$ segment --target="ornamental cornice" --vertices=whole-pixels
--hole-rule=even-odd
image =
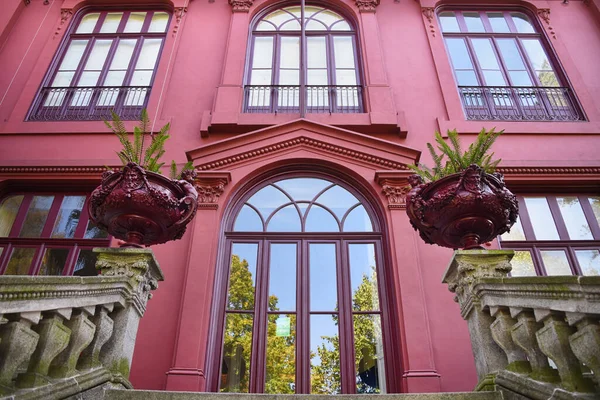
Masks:
[[[55,34],[55,36],[59,34],[66,22],[70,19],[74,12],[72,8],[62,8],[61,11],[61,17],[60,22],[56,29]]]
[[[374,12],[376,11],[376,7],[380,4],[380,0],[355,0],[356,5],[358,8],[360,12]]]
[[[0,174],[74,174],[98,174],[99,178],[106,170],[105,166],[46,166],[0,166]],[[120,168],[119,166],[109,167],[114,170]]]
[[[402,163],[392,161],[388,159],[376,156],[363,152],[353,150],[314,139],[303,137],[299,137],[291,139],[275,144],[244,152],[230,157],[224,158],[204,164],[199,165],[196,169],[200,172],[217,168],[222,168],[241,161],[246,161],[280,151],[296,147],[305,146],[350,158],[360,161],[391,169],[400,170],[407,170],[406,165]]]
[[[600,174],[600,167],[498,167],[497,170],[505,175],[513,174],[516,175],[566,175],[589,175]]]
[[[217,205],[219,198],[223,193],[227,184],[231,181],[231,173],[224,171],[199,171],[195,180],[195,186],[198,193],[198,201],[200,209],[217,209],[219,205]]]
[[[411,187],[408,182],[409,171],[375,171],[375,182],[382,187],[382,193],[388,198],[388,208],[392,210],[397,209],[406,209],[406,194],[410,191]]]
[[[249,11],[253,4],[253,0],[229,0],[229,3],[232,8],[232,12],[249,12]]]

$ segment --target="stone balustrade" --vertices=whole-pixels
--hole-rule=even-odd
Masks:
[[[600,392],[600,277],[564,276],[538,277],[508,277],[513,251],[497,250],[471,250],[467,251],[456,251],[443,279],[459,304],[462,316],[468,323],[479,380],[478,390],[502,390],[505,399],[520,399],[524,397],[533,399],[566,398],[582,398],[599,399]]]
[[[139,321],[145,311],[147,302],[163,275],[150,249],[93,249],[98,255],[96,266],[102,273],[96,277],[64,277],[0,276],[0,397],[31,399],[58,399],[104,387],[131,388],[128,378]]]

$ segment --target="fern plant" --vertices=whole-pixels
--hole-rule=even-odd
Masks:
[[[484,127],[479,133],[474,143],[473,142],[463,154],[459,137],[459,135],[456,130],[448,131],[448,137],[450,144],[447,143],[439,132],[435,131],[435,140],[439,154],[431,143],[427,143],[427,147],[431,155],[434,162],[434,167],[430,168],[422,164],[414,165],[408,165],[408,168],[415,172],[426,182],[432,182],[440,179],[444,177],[464,170],[472,164],[477,164],[487,173],[493,173],[502,159],[493,159],[494,153],[489,153],[489,150],[498,137],[503,133],[503,130],[495,132],[495,127],[487,131]]]
[[[112,121],[104,121],[105,125],[116,135],[123,147],[121,150],[116,152],[123,165],[125,165],[130,162],[136,163],[146,170],[152,172],[161,174],[161,169],[164,164],[161,159],[165,152],[164,148],[166,141],[169,137],[170,124],[168,123],[155,133],[149,131],[150,121],[146,109],[142,109],[139,124],[134,127],[133,136],[133,142],[130,141],[129,135],[121,118],[113,111],[111,111]],[[193,162],[186,162],[181,171],[178,171],[174,159],[171,164],[171,179],[180,179],[181,175],[184,171],[193,169]],[[146,136],[149,136],[150,144],[145,148]]]

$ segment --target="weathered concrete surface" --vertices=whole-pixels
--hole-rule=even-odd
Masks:
[[[219,400],[373,400],[373,395],[281,395],[259,394],[234,394],[212,393],[178,392],[132,390],[106,390],[104,400]],[[379,400],[502,400],[503,398],[500,392],[461,392],[459,393],[438,393],[374,395]]]

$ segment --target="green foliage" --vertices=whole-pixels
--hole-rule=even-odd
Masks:
[[[478,164],[485,172],[490,173],[494,172],[501,159],[493,160],[494,153],[489,153],[490,148],[496,140],[503,132],[503,130],[496,132],[494,128],[487,130],[483,128],[474,143],[473,142],[463,154],[459,137],[459,135],[456,130],[448,131],[448,137],[450,144],[447,143],[439,132],[435,131],[435,140],[439,154],[431,143],[427,143],[427,147],[432,157],[434,163],[434,167],[430,168],[422,164],[407,166],[413,171],[421,177],[426,182],[430,182],[438,180],[444,177],[464,170],[472,164]]]
[[[173,159],[171,164],[170,171],[170,178],[176,180],[180,180],[182,177],[183,172],[190,170],[194,170],[193,162],[189,161],[185,164],[184,165],[180,171],[178,171],[177,166],[174,160]]]

